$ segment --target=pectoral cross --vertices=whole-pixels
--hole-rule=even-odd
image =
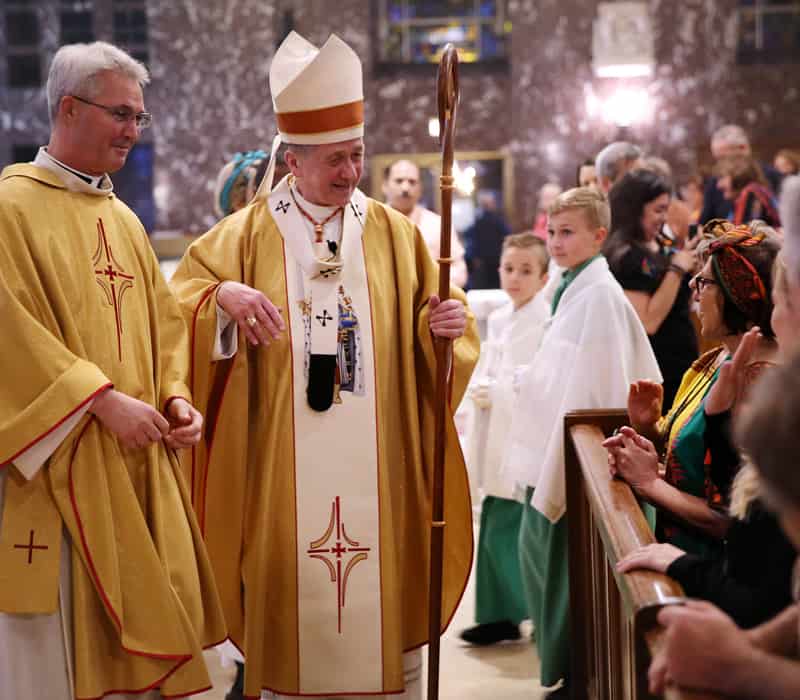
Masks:
[[[327,310],[323,310],[322,315],[317,315],[316,318],[321,324],[324,327],[326,327],[326,322],[334,318],[328,314]]]

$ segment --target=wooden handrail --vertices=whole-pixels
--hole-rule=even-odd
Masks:
[[[601,443],[612,431],[628,422],[627,412],[617,411],[577,411],[565,416],[565,454],[569,548],[572,655],[571,687],[573,697],[595,700],[613,700],[651,698],[647,688],[647,670],[650,660],[663,641],[663,631],[656,619],[657,612],[666,605],[679,604],[685,599],[681,585],[665,575],[650,571],[638,571],[622,574],[616,572],[615,563],[638,548],[656,541],[634,493],[625,482],[611,477],[608,469],[607,454]],[[715,700],[718,696],[672,687],[663,696],[669,700]]]

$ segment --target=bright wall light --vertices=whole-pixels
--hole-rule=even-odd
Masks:
[[[475,183],[476,171],[474,167],[468,166],[463,169],[455,162],[453,168],[454,186],[462,195],[471,195],[475,189]]]
[[[650,98],[646,90],[629,88],[616,90],[605,98],[598,98],[592,91],[586,95],[586,109],[589,117],[601,117],[605,122],[613,124],[619,127],[628,127],[648,120],[652,113],[652,106]]]
[[[595,73],[597,77],[604,78],[622,78],[651,77],[654,72],[654,68],[652,64],[648,63],[631,63],[629,64],[621,64],[599,65],[595,65]]]
[[[440,127],[439,118],[433,117],[428,120],[428,131],[430,136],[434,138],[439,138],[440,134]]]

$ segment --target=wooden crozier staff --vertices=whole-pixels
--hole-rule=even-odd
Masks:
[[[444,494],[445,424],[447,413],[450,409],[450,378],[452,362],[452,340],[435,336],[434,340],[437,368],[435,404],[436,408],[430,562],[429,617],[428,700],[438,700],[444,537]],[[439,67],[437,80],[438,106],[443,164],[440,178],[441,196],[441,221],[438,295],[441,301],[449,300],[451,255],[451,225],[453,178],[452,173],[457,102],[459,97],[458,84],[458,53],[452,44],[448,44],[444,50]]]

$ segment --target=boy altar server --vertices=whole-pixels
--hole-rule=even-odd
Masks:
[[[610,225],[610,210],[604,195],[592,188],[576,188],[561,194],[549,209],[548,248],[553,260],[562,270],[552,301],[551,320],[529,370],[521,378],[504,465],[504,478],[524,490],[524,507],[519,542],[521,571],[530,614],[534,623],[541,666],[541,684],[548,687],[567,677],[569,669],[568,610],[569,595],[564,460],[564,415],[571,410],[625,407],[630,383],[642,379],[661,381],[661,375],[644,328],[600,252]],[[568,697],[567,683],[552,695]]]
[[[548,278],[548,256],[545,243],[530,232],[507,236],[504,240],[499,270],[501,286],[510,298],[508,303],[492,312],[488,318],[488,337],[482,348],[481,357],[466,394],[472,403],[465,456],[477,489],[483,493],[476,573],[476,626],[461,632],[461,639],[477,645],[486,645],[520,638],[518,624],[529,616],[520,578],[518,543],[523,507],[498,477],[506,448],[514,398],[514,376],[529,365],[538,349],[549,314],[549,306],[542,291]]]
[[[363,96],[361,61],[348,45],[333,35],[320,50],[292,32],[274,55],[269,81],[281,139],[289,143],[285,159],[291,171],[270,193],[270,168],[254,202],[221,222],[189,248],[172,281],[190,324],[193,349],[193,392],[208,412],[209,430],[189,465],[195,504],[215,568],[231,637],[245,656],[245,697],[257,696],[262,689],[283,695],[338,696],[398,694],[419,698],[420,646],[426,643],[434,375],[433,335],[454,338],[453,402],[460,400],[477,357],[477,335],[458,291],[445,303],[434,297],[439,275],[420,234],[405,216],[365,196],[356,188],[363,168]],[[471,564],[472,534],[468,482],[452,418],[448,421],[447,477],[443,623],[450,619],[463,591]],[[239,346],[239,330],[255,346]]]

